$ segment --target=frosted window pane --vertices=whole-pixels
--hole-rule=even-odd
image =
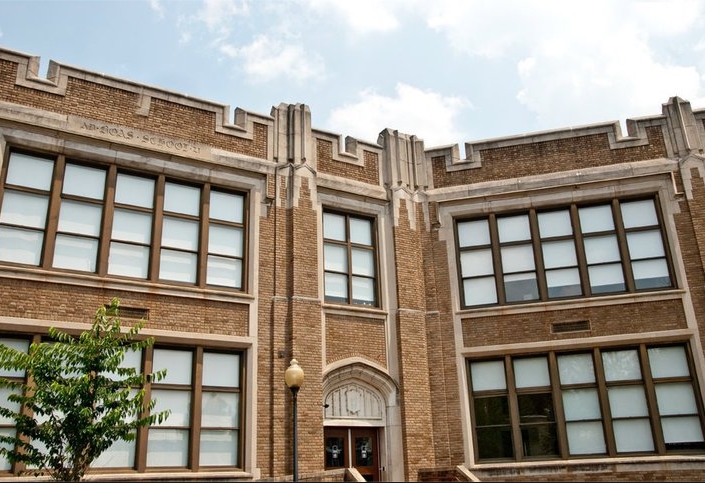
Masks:
[[[125,174],[119,173],[117,179],[115,198],[115,203],[126,204],[148,208],[152,208],[154,199],[154,180]]]
[[[656,384],[655,387],[659,411],[660,415],[696,414],[698,411],[692,385],[686,382],[679,382],[675,383],[664,383]]]
[[[661,420],[665,443],[675,443],[698,442],[703,441],[703,435],[699,418],[696,416],[690,416],[688,417],[676,417],[662,418]]]
[[[63,193],[101,200],[103,199],[105,186],[105,178],[106,174],[104,170],[100,169],[72,164],[67,164],[65,168],[65,174],[63,186]]]
[[[654,260],[646,260],[631,263],[637,289],[643,289],[663,287],[668,287],[671,285],[670,278],[668,271],[668,267],[665,259],[658,259]]]
[[[149,432],[147,458],[147,466],[154,467],[185,467],[187,463],[188,435],[188,430],[157,429],[151,428]]]
[[[360,244],[370,246],[372,245],[372,223],[370,220],[355,218],[350,218],[350,239],[352,243]]]
[[[557,356],[560,380],[563,385],[573,384],[590,383],[595,382],[593,360],[591,354],[573,354]]]
[[[654,447],[650,425],[648,419],[637,419],[635,420],[628,420],[614,421],[613,425],[616,443],[617,452],[654,451]]]
[[[222,428],[227,427],[235,428],[239,427],[239,414],[238,407],[239,395],[235,393],[216,392],[204,391],[202,395],[202,404],[201,423],[202,427]]]
[[[621,209],[623,221],[625,228],[630,228],[644,226],[653,226],[658,224],[658,220],[653,200],[641,200],[643,201],[627,202],[621,203]]]
[[[209,255],[207,265],[207,284],[238,288],[242,288],[242,261],[238,259],[225,258]]]
[[[354,248],[351,250],[352,262],[352,274],[367,276],[373,277],[375,272],[373,252],[368,250]]]
[[[528,358],[514,359],[513,363],[516,385],[517,388],[550,386],[550,382],[546,357],[536,357],[534,358]]]
[[[586,257],[588,264],[595,264],[621,260],[616,237],[612,235],[605,236],[593,237],[584,239]]]
[[[12,394],[19,394],[19,391],[15,390],[5,387],[0,387],[0,406],[9,410],[15,413],[19,413],[20,409],[20,403],[14,402],[9,401],[8,397]],[[9,425],[14,426],[15,420],[11,418],[0,415],[0,424],[5,425]]]
[[[575,246],[572,240],[565,240],[567,241],[546,242],[542,243],[542,251],[544,259],[544,265],[546,269],[549,269],[561,267],[570,267],[578,265],[575,250]]]
[[[4,261],[33,265],[38,266],[40,261],[43,242],[43,232],[39,232],[5,227],[0,227],[0,259]]]
[[[601,422],[596,421],[590,422],[574,422],[566,424],[568,440],[569,451],[571,455],[594,454],[602,454],[606,453],[606,446]]]
[[[55,243],[55,249],[53,263],[53,267],[58,268],[95,272],[98,246],[98,240],[94,239],[89,239],[63,235],[57,235]]]
[[[152,413],[157,413],[169,409],[171,412],[167,419],[161,423],[162,426],[179,427],[188,427],[190,420],[190,413],[191,393],[187,391],[169,390],[153,388],[151,392],[151,399],[157,401]],[[161,424],[155,423],[156,427]]]
[[[487,278],[469,279],[463,281],[464,296],[465,304],[469,306],[489,304],[497,303],[497,298],[495,281],[494,277],[485,277]]]
[[[50,160],[39,158],[32,156],[16,153],[12,153],[10,157],[6,183],[48,191],[50,191],[53,172],[54,162]]]
[[[540,213],[538,215],[539,228],[540,236],[543,238],[558,236],[572,235],[573,232],[571,222],[569,210],[562,210],[560,211],[556,211]]]
[[[237,466],[237,458],[238,448],[237,431],[201,431],[200,440],[200,452],[199,460],[201,466]]]
[[[585,207],[579,209],[579,216],[582,233],[588,233],[613,230],[614,228],[611,206],[609,205],[603,205],[599,206]]]
[[[347,259],[347,251],[344,246],[329,244],[325,244],[324,248],[325,270],[340,272],[348,272]]]
[[[323,217],[324,233],[324,238],[329,239],[344,241],[346,240],[346,230],[345,217],[336,214],[324,213]]]
[[[242,223],[244,219],[244,196],[215,191],[211,191],[210,206],[210,218],[238,223]]]
[[[490,237],[488,220],[487,219],[473,221],[463,222],[457,224],[458,229],[459,247],[466,247],[490,244]]]
[[[94,468],[112,468],[121,467],[132,468],[134,464],[135,447],[136,443],[134,440],[129,442],[122,440],[117,440],[105,451],[97,457],[91,465]]]
[[[16,350],[20,352],[27,353],[29,348],[29,341],[25,340],[13,339],[6,339],[0,338],[0,344]],[[24,370],[19,370],[0,368],[0,377],[24,377]],[[6,400],[3,397],[0,401]]]
[[[479,391],[501,389],[506,389],[506,385],[504,367],[504,362],[500,360],[496,361],[487,361],[471,363],[471,371],[473,391]]]
[[[583,292],[580,283],[580,278],[578,268],[570,268],[568,269],[553,270],[545,273],[546,277],[549,298],[579,295]]]
[[[346,275],[331,273],[325,273],[325,294],[326,298],[333,298],[339,301],[347,301],[348,294],[347,283],[348,280]]]
[[[352,297],[354,303],[373,304],[375,303],[375,297],[374,280],[369,278],[356,277],[352,277]]]
[[[674,347],[655,347],[647,349],[652,375],[655,378],[685,376],[690,376],[688,365],[684,348],[679,345]]]
[[[141,372],[142,353],[138,350],[126,350],[124,354],[124,358],[119,367],[124,368],[130,368],[134,370],[136,374],[140,374]],[[116,381],[124,379],[124,377],[117,374],[116,370],[115,372],[104,372],[103,375],[111,379]]]
[[[142,246],[137,246],[114,242],[110,243],[110,251],[108,263],[108,274],[117,275],[146,279],[148,272],[149,248]]]
[[[166,211],[191,215],[198,216],[200,212],[200,189],[195,187],[170,183],[166,183],[165,187],[164,204],[164,210]]]
[[[33,228],[44,229],[46,221],[46,217],[48,204],[48,198],[44,196],[40,196],[7,190],[4,195],[2,210],[0,213],[0,222]]]
[[[199,225],[197,221],[186,220],[168,217],[164,217],[162,239],[162,246],[167,246],[172,248],[176,248],[193,251],[198,250],[198,231]]]
[[[499,233],[499,239],[501,243],[521,240],[526,240],[530,239],[530,233],[529,220],[527,215],[520,215],[518,216],[504,217],[496,219]]]
[[[202,385],[207,386],[230,387],[235,388],[240,386],[240,359],[238,355],[230,354],[204,352],[203,357],[203,380]]]
[[[531,245],[523,245],[519,246],[502,247],[501,251],[501,257],[504,273],[520,272],[533,270],[535,266],[534,264],[533,249]]]
[[[525,274],[508,275],[504,277],[504,282],[506,298],[507,302],[523,301],[534,300],[538,299],[538,290],[535,273],[531,273]]]
[[[243,257],[243,234],[242,229],[211,224],[209,228],[209,236],[208,251],[211,253],[235,257]]]
[[[562,395],[566,421],[573,421],[601,419],[601,413],[597,391],[595,388],[589,388],[585,389],[581,389],[563,390]]]
[[[11,463],[4,457],[0,454],[0,470],[5,471],[9,471],[11,468]],[[15,432],[14,428],[0,428],[0,435],[11,437],[15,436]],[[5,443],[0,443],[0,447],[11,449],[12,445]]]
[[[153,371],[157,371],[163,369],[167,369],[167,376],[160,382],[170,384],[182,384],[191,385],[192,352],[184,351],[165,349],[154,349],[153,364]]]
[[[621,264],[604,265],[589,267],[588,272],[590,281],[591,289],[594,294],[618,291],[621,291],[625,289],[623,272]]]
[[[608,388],[608,397],[613,418],[619,418],[639,416],[648,416],[647,404],[643,386],[622,386],[618,387],[612,387]]]
[[[144,213],[120,209],[116,209],[114,213],[112,232],[112,238],[119,240],[143,244],[149,244],[151,240],[152,222],[152,218],[151,214]]]
[[[58,228],[60,232],[67,232],[89,236],[98,237],[100,234],[102,211],[102,206],[66,200],[61,204]]]
[[[633,380],[641,379],[641,372],[639,362],[638,354],[636,350],[624,350],[620,351],[615,351],[603,352],[602,355],[606,381]]]
[[[647,231],[643,232],[627,233],[627,240],[629,249],[630,257],[633,260],[638,259],[664,257],[664,252],[660,231]]]
[[[490,249],[480,249],[482,250],[465,251],[460,253],[460,259],[462,276],[465,277],[494,274],[492,254]]]
[[[160,264],[160,279],[194,283],[196,279],[196,254],[180,252],[164,249],[161,251]]]

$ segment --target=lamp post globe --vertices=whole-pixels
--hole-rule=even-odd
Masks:
[[[297,359],[292,359],[289,366],[285,372],[285,382],[287,386],[291,391],[292,395],[293,429],[293,481],[298,481],[297,439],[297,396],[304,379],[304,371],[299,365]]]

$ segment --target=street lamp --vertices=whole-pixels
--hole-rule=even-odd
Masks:
[[[293,399],[293,481],[298,481],[297,442],[297,395],[304,379],[304,371],[299,365],[297,359],[292,359],[289,366],[285,372],[285,382],[291,391]]]

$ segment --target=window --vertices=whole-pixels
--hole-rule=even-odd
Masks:
[[[542,210],[533,209],[525,213],[506,215],[492,215],[479,219],[457,221],[456,226],[460,274],[464,307],[504,304],[666,288],[673,286],[655,198],[631,200],[615,200],[610,203]]]
[[[59,157],[54,159],[13,152],[9,159],[0,213],[0,261],[58,269],[150,280],[182,283],[200,286],[218,286],[241,290],[244,283],[245,223],[245,197],[242,193],[229,192],[207,184],[186,184],[160,176],[153,177],[120,171],[115,167],[90,166]]]
[[[374,223],[372,219],[331,212],[324,212],[323,219],[325,286],[325,301],[330,302],[376,306],[378,302],[376,276],[376,257],[374,243]]]
[[[705,452],[701,411],[685,345],[642,346],[571,353],[554,353],[487,360],[469,361],[474,438],[479,460],[498,459],[523,460],[654,453],[661,454],[688,451]]]

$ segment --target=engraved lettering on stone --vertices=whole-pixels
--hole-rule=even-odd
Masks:
[[[190,143],[161,137],[154,135],[117,127],[84,122],[81,126],[82,129],[115,138],[135,141],[139,143],[155,147],[165,148],[171,150],[190,153],[200,153],[201,149],[200,147]]]

